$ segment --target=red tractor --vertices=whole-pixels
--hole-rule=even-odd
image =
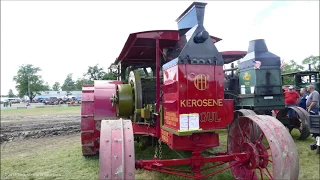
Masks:
[[[93,85],[84,86],[82,92],[81,133],[82,152],[85,156],[99,154],[100,167],[99,172],[99,179],[135,179],[135,169],[142,169],[161,172],[194,179],[201,179],[209,177],[226,170],[230,169],[235,179],[298,179],[299,171],[299,165],[298,154],[293,139],[283,124],[271,116],[250,114],[251,110],[243,110],[244,116],[234,116],[234,98],[225,98],[224,87],[225,74],[223,68],[224,63],[243,57],[247,53],[239,51],[218,52],[214,44],[222,39],[210,35],[203,26],[204,14],[206,3],[194,2],[177,18],[178,30],[159,30],[134,33],[130,34],[121,53],[113,64],[119,80],[113,81],[95,81]],[[161,143],[165,143],[173,150],[179,150],[190,151],[190,157],[182,159],[162,159],[161,151],[156,151],[154,159],[136,161],[134,145],[149,146],[155,138],[160,149]],[[215,130],[228,128],[227,147],[226,152],[220,152],[213,156],[202,155],[203,151],[219,146],[219,135]],[[191,166],[189,171],[171,167],[185,165]]]

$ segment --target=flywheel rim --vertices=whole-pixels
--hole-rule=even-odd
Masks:
[[[131,86],[133,91],[133,99],[134,103],[133,114],[133,120],[135,121],[139,121],[141,118],[141,116],[134,111],[137,109],[141,109],[143,104],[142,99],[142,87],[141,78],[138,72],[136,71],[131,71],[129,74],[128,82]]]

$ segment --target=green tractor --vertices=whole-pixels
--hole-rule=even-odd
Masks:
[[[311,84],[315,86],[315,88],[319,93],[320,87],[320,72],[318,71],[314,71],[308,70],[306,71],[294,72],[290,73],[286,73],[281,75],[282,77],[282,82],[284,82],[284,79],[287,78],[291,78],[294,80],[293,84],[288,85],[284,85],[287,86],[294,85],[292,86],[296,89],[306,88],[306,86]]]

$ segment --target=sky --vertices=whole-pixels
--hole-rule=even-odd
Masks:
[[[82,76],[89,66],[99,65],[106,69],[118,56],[130,33],[142,31],[170,29],[177,30],[176,19],[193,1],[131,1],[47,1],[1,1],[1,94],[5,96],[10,88],[16,92],[15,85],[12,79],[22,64],[32,64],[43,69],[40,73],[45,81],[52,86],[56,81],[62,84],[68,73],[73,73],[74,80]],[[219,51],[240,50],[247,51],[249,42],[254,39],[265,39],[269,51],[279,56],[286,61],[293,59],[299,62],[311,55],[319,55],[319,1],[200,1],[208,3],[205,10],[204,27],[212,35],[223,39],[216,44]]]

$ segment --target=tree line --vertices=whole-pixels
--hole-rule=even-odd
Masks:
[[[97,64],[94,66],[89,66],[87,70],[82,77],[75,80],[73,78],[73,73],[68,74],[62,85],[58,82],[55,82],[51,88],[48,83],[49,82],[44,82],[41,75],[37,74],[42,70],[40,68],[35,66],[31,64],[27,64],[19,67],[17,74],[12,78],[16,83],[16,87],[15,87],[19,94],[14,95],[11,88],[8,93],[8,97],[16,97],[14,96],[22,97],[30,93],[30,97],[31,101],[36,95],[40,95],[40,91],[47,91],[51,90],[56,91],[60,91],[60,90],[69,92],[72,91],[81,91],[84,84],[93,84],[94,80],[116,80],[116,75],[111,72],[107,72]],[[284,67],[281,71],[281,73],[287,73],[301,71],[306,69],[303,65],[311,64],[311,70],[320,71],[320,60],[319,56],[309,56],[302,61],[302,64],[298,64],[296,61],[292,60],[286,62]],[[284,84],[293,84],[293,78],[284,78]]]
[[[24,64],[19,67],[16,75],[12,78],[16,85],[15,87],[18,93],[17,95],[14,95],[11,88],[8,93],[8,97],[22,97],[26,95],[32,100],[36,95],[40,95],[40,91],[58,91],[62,90],[63,91],[67,91],[67,95],[69,95],[70,91],[81,91],[84,84],[93,84],[94,80],[116,80],[116,75],[111,72],[107,72],[97,64],[94,66],[89,66],[87,70],[82,77],[75,80],[73,78],[73,73],[69,73],[61,86],[60,82],[55,82],[51,88],[48,83],[49,82],[44,82],[42,76],[38,74],[42,69],[31,64]]]

